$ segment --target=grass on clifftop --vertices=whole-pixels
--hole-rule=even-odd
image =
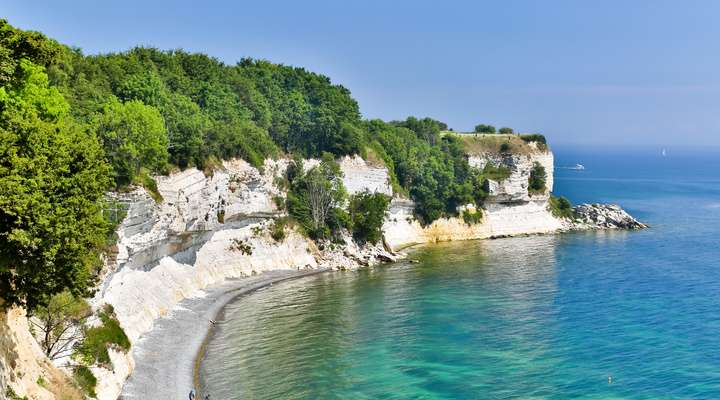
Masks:
[[[449,131],[443,131],[440,135],[453,135],[461,139],[465,150],[468,154],[475,155],[491,153],[502,153],[526,155],[542,153],[548,150],[544,136],[540,135],[510,134],[491,134],[461,133]]]

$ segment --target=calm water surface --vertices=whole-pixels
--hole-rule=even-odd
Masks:
[[[612,155],[557,150],[556,166],[584,163],[587,171],[557,170],[555,191],[577,202],[617,202],[641,219],[652,224],[652,229],[638,232],[598,232],[440,244],[421,247],[412,255],[422,263],[389,265],[356,272],[326,274],[274,286],[230,304],[209,347],[202,368],[202,380],[214,399],[375,399],[630,398],[635,399],[720,398],[720,156],[712,153],[659,155],[659,149]]]

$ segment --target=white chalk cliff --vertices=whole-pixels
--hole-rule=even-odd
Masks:
[[[395,249],[419,243],[458,240],[477,239],[528,234],[548,233],[562,230],[567,226],[564,221],[553,216],[548,207],[549,194],[553,186],[553,153],[539,150],[528,154],[483,154],[471,155],[468,159],[470,166],[482,169],[488,163],[509,168],[511,176],[499,182],[488,180],[486,186],[488,196],[482,209],[483,217],[480,223],[469,225],[460,217],[442,218],[427,226],[422,226],[413,216],[414,203],[406,199],[394,199],[391,205],[389,215],[383,227],[387,244]],[[536,162],[543,166],[547,175],[545,193],[528,195],[528,181],[531,170]]]

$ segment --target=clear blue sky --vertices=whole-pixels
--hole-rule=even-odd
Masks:
[[[351,90],[366,118],[401,119],[409,115],[430,116],[444,121],[457,130],[470,130],[478,122],[510,126],[519,130],[546,133],[555,144],[601,144],[720,145],[720,1],[458,1],[324,1],[145,0],[99,1],[2,0],[0,14],[20,28],[38,30],[88,53],[119,51],[138,45],[203,51],[231,64],[243,57],[262,58],[323,73]]]

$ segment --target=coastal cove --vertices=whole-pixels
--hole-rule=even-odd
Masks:
[[[720,13],[720,3],[643,5],[622,3],[541,5],[533,1],[503,2],[350,4],[319,2],[185,4],[123,3],[99,5],[10,0],[0,19],[0,400],[231,400],[682,399],[720,399],[720,123],[716,115],[719,57],[708,51],[720,32],[708,17]]]
[[[201,371],[204,388],[221,398],[333,398],[410,397],[437,398],[534,396],[560,398],[587,396],[622,398],[675,398],[716,397],[720,392],[713,371],[720,367],[720,341],[714,333],[718,322],[714,308],[720,283],[714,237],[719,219],[717,199],[720,194],[720,178],[685,168],[693,164],[678,154],[675,159],[660,159],[653,153],[604,155],[601,159],[579,152],[558,156],[560,164],[581,158],[588,166],[586,173],[560,172],[555,176],[559,192],[582,196],[589,202],[614,198],[653,227],[637,232],[586,232],[424,245],[412,249],[411,258],[419,258],[420,264],[402,262],[351,272],[335,272],[283,283],[229,303],[208,347]],[[698,165],[712,165],[714,154],[692,154]]]

